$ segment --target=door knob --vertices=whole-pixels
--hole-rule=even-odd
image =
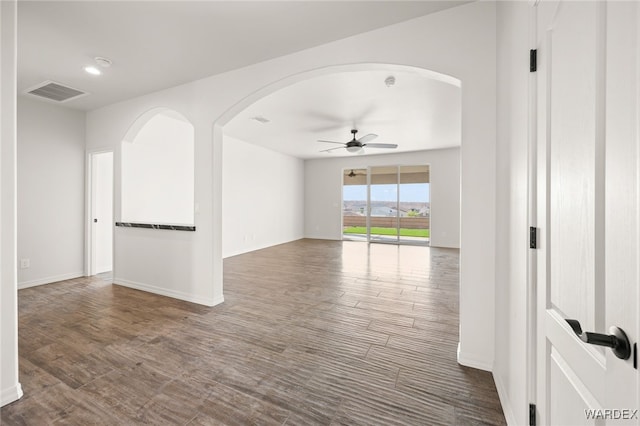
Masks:
[[[619,358],[624,360],[629,359],[631,352],[631,346],[625,332],[620,328],[613,326],[609,329],[610,335],[588,332],[583,332],[579,321],[571,319],[567,319],[566,321],[579,338],[586,343],[607,347],[611,348],[615,355]]]

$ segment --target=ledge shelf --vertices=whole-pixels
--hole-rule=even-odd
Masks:
[[[180,225],[154,224],[143,223],[121,222],[116,222],[114,226],[120,227],[139,228],[168,230],[185,231],[196,232],[196,226]]]

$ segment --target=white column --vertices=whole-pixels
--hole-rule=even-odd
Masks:
[[[16,0],[0,1],[0,195],[0,356],[0,407],[18,399],[22,396],[22,390],[18,378],[17,280],[16,235],[16,70],[16,39],[17,5]]]

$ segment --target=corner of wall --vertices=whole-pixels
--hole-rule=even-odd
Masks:
[[[509,397],[505,386],[500,376],[494,372],[492,375],[495,383],[500,402],[508,425],[514,425],[518,424],[516,419],[511,401]]]
[[[491,372],[493,371],[493,364],[482,359],[482,357],[476,356],[473,354],[465,352],[462,348],[459,342],[457,352],[457,362],[461,365],[486,371]]]
[[[19,382],[14,385],[8,388],[0,390],[0,407],[4,406],[19,399],[23,396],[23,392],[21,384]]]
[[[182,291],[169,289],[157,286],[120,278],[113,278],[113,284],[133,289],[185,301],[211,307],[215,306],[224,302],[224,297],[221,295],[217,297],[204,297],[192,294],[192,293]]]
[[[16,102],[17,76],[17,2],[14,0],[0,1],[0,85],[0,108],[3,112],[0,116],[0,181],[0,227],[3,231],[0,238],[0,296],[2,315],[0,326],[0,340],[2,344],[0,351],[0,407],[23,397],[22,389],[18,379],[18,328],[17,293],[16,214],[17,189],[16,178],[16,156],[17,144],[16,139],[17,107]]]

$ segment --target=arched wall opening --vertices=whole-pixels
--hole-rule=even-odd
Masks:
[[[215,167],[221,167],[223,179],[218,181],[214,180],[215,191],[227,192],[227,182],[223,182],[228,175],[226,171],[229,166],[227,162],[222,160],[226,154],[225,150],[229,145],[225,127],[248,108],[257,102],[271,95],[302,82],[307,82],[323,76],[340,73],[350,73],[382,71],[391,74],[404,72],[418,74],[423,78],[438,81],[457,88],[459,94],[462,89],[462,82],[454,77],[427,69],[412,66],[378,63],[357,63],[325,67],[295,74],[267,85],[249,95],[229,109],[216,120],[213,126],[213,153]],[[240,253],[229,253],[225,245],[225,233],[229,231],[228,213],[225,212],[228,202],[227,196],[223,195],[219,202],[223,204],[219,208],[214,208],[214,222],[213,227],[215,236],[222,235],[222,239],[214,238],[214,268],[216,279],[221,280],[215,285],[219,286],[218,291],[222,292],[224,283],[222,281],[222,258]],[[456,170],[459,185],[460,174],[459,167],[459,155],[455,158],[458,162]],[[273,166],[266,160],[261,167],[266,170]],[[302,237],[321,238],[304,231]],[[461,123],[460,113],[458,113],[458,129],[461,133]],[[457,230],[459,235],[460,221],[458,212]],[[353,161],[355,157],[342,157],[348,161]],[[342,189],[339,183],[336,187],[337,194]],[[424,146],[419,149],[428,150],[430,146]],[[337,216],[339,230],[341,216]],[[457,198],[458,206],[460,197],[458,192]],[[338,173],[335,177],[341,177],[342,173]],[[341,234],[336,239],[341,239]],[[217,164],[216,159],[221,160]]]
[[[461,238],[460,315],[463,325],[460,330],[460,361],[467,365],[490,370],[493,364],[495,276],[496,77],[496,12],[494,3],[473,2],[449,10],[288,55],[143,96],[87,113],[86,137],[88,150],[114,149],[115,155],[116,221],[119,210],[119,148],[124,134],[137,117],[155,107],[166,106],[185,114],[195,126],[196,149],[195,154],[196,232],[179,232],[126,228],[117,228],[115,238],[117,280],[119,284],[210,306],[223,302],[222,293],[222,148],[223,125],[251,98],[255,99],[310,75],[350,64],[401,64],[439,71],[462,81],[464,91],[461,102],[462,116],[462,146],[460,150],[461,188]]]
[[[265,86],[246,97],[234,105],[221,115],[214,123],[214,129],[218,128],[222,128],[241,112],[254,103],[263,98],[284,88],[305,80],[309,80],[320,76],[337,73],[348,72],[377,71],[381,70],[390,72],[401,71],[418,73],[425,78],[441,81],[460,88],[462,84],[461,80],[449,75],[426,69],[414,66],[395,64],[373,63],[357,63],[353,64],[334,65],[298,73],[274,82]],[[214,136],[214,142],[218,139]]]

